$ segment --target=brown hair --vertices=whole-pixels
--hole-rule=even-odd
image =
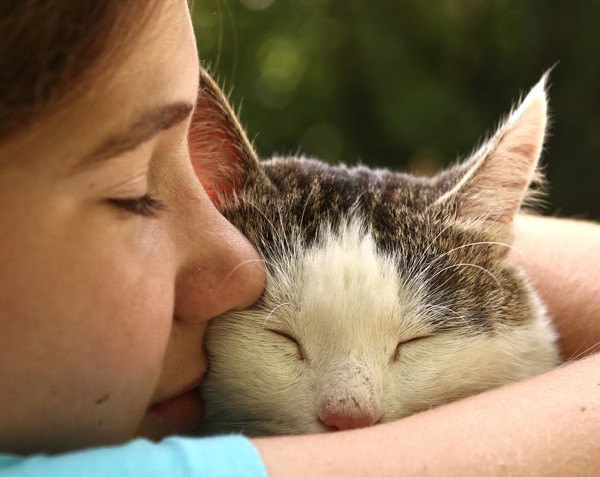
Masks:
[[[143,28],[153,9],[163,1],[140,0],[0,0],[0,141],[54,111],[69,100],[83,92],[91,76],[106,73],[114,56],[126,54],[136,34]]]

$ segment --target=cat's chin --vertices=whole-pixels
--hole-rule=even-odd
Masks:
[[[560,363],[555,333],[541,303],[523,275],[507,258],[512,247],[513,221],[525,198],[532,199],[530,184],[540,182],[538,163],[547,127],[546,75],[482,146],[466,160],[428,179],[391,171],[332,165],[300,157],[281,157],[260,161],[221,92],[210,78],[201,75],[202,93],[209,98],[196,113],[211,119],[200,124],[217,124],[235,144],[209,153],[226,165],[211,178],[203,177],[224,216],[244,234],[260,253],[267,271],[265,291],[259,302],[249,309],[228,313],[208,323],[205,345],[210,370],[201,388],[207,405],[205,435],[227,432],[256,436],[322,433],[359,427],[372,415],[375,423],[395,420],[552,369]],[[206,164],[205,131],[201,129],[189,139],[195,163]]]

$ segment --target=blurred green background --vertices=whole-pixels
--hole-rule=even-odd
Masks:
[[[496,127],[500,118],[507,114],[519,96],[536,83],[544,71],[558,62],[551,76],[550,101],[552,124],[543,160],[550,187],[546,213],[600,220],[600,26],[600,2],[567,2],[563,0],[407,0],[195,0],[194,17],[200,57],[230,94],[234,105],[241,108],[241,118],[262,157],[300,153],[332,162],[361,163],[429,174],[469,154],[479,141]]]

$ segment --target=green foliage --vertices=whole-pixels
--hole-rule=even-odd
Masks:
[[[465,155],[506,115],[521,93],[526,92],[548,68],[559,62],[551,77],[550,102],[553,120],[544,161],[551,186],[547,212],[600,219],[598,192],[600,173],[600,57],[596,51],[600,45],[600,2],[566,2],[558,0],[370,0],[196,0],[194,16],[201,59],[231,92],[232,102],[242,107],[241,117],[262,156],[302,153],[333,162],[363,163],[429,174]]]

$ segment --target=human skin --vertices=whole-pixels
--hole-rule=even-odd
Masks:
[[[207,320],[228,310],[247,307],[257,300],[263,289],[264,271],[251,244],[216,211],[193,172],[186,140],[192,110],[175,124],[153,135],[133,150],[93,166],[78,169],[77,164],[115,131],[127,130],[141,112],[172,103],[194,104],[197,96],[199,63],[186,1],[180,0],[163,1],[158,13],[149,23],[130,54],[122,59],[110,74],[91,86],[86,95],[71,102],[67,108],[0,145],[0,381],[0,450],[24,452],[53,451],[126,441],[139,433],[157,438],[172,433],[189,431],[201,418],[201,400],[191,395],[161,413],[153,406],[196,387],[206,368],[201,346]],[[138,198],[148,193],[164,205],[151,218],[121,208],[114,201]]]
[[[128,123],[138,109],[174,101],[195,102],[198,66],[185,2],[165,2],[165,10],[131,57],[125,58],[108,81],[93,86],[88,96],[0,147],[0,307],[0,376],[4,385],[0,397],[0,449],[11,451],[57,450],[120,442],[140,433],[156,437],[188,429],[155,419],[152,405],[180,392],[203,373],[204,359],[199,349],[207,320],[227,309],[248,306],[262,291],[263,272],[247,242],[215,211],[194,176],[185,141],[189,120],[171,127],[132,152],[76,176],[64,173],[107,133]],[[361,430],[311,436],[255,439],[271,475],[533,475],[573,475],[574,468],[584,475],[598,460],[598,378],[599,360],[597,355],[551,373],[392,423]],[[574,233],[579,239],[572,255],[564,254],[564,242],[539,234],[538,224],[517,227],[517,245],[526,256],[524,267],[541,289],[563,279],[543,271],[567,269],[584,290],[598,260],[598,236]],[[584,331],[561,343],[565,356],[600,339],[597,326],[583,321],[598,317],[578,310],[599,310],[598,294],[588,293],[574,301],[568,284],[548,301],[558,327],[573,327]],[[138,197],[149,191],[166,205],[154,218],[138,216],[116,207],[109,199]]]
[[[523,267],[541,294],[561,336],[559,342],[563,356],[567,359],[586,357],[567,364],[551,372],[397,421],[370,428],[325,435],[256,439],[255,443],[262,455],[270,475],[277,476],[397,476],[518,476],[529,477],[596,476],[600,460],[600,355],[596,352],[600,344],[600,273],[597,266],[600,260],[600,226],[589,222],[549,218],[519,216],[515,222],[515,251],[512,258]]]
[[[347,477],[370,476],[438,476],[442,477],[497,476],[532,477],[597,476],[600,458],[600,355],[596,354],[543,375],[394,422],[366,429],[324,435],[256,439],[255,443],[264,458],[269,475],[281,477],[310,475],[314,477],[340,475]]]
[[[520,216],[515,223],[516,237],[514,259],[527,271],[528,275],[550,312],[559,335],[559,344],[564,359],[571,360],[600,351],[600,260],[600,228],[598,224],[587,221],[529,216]]]

